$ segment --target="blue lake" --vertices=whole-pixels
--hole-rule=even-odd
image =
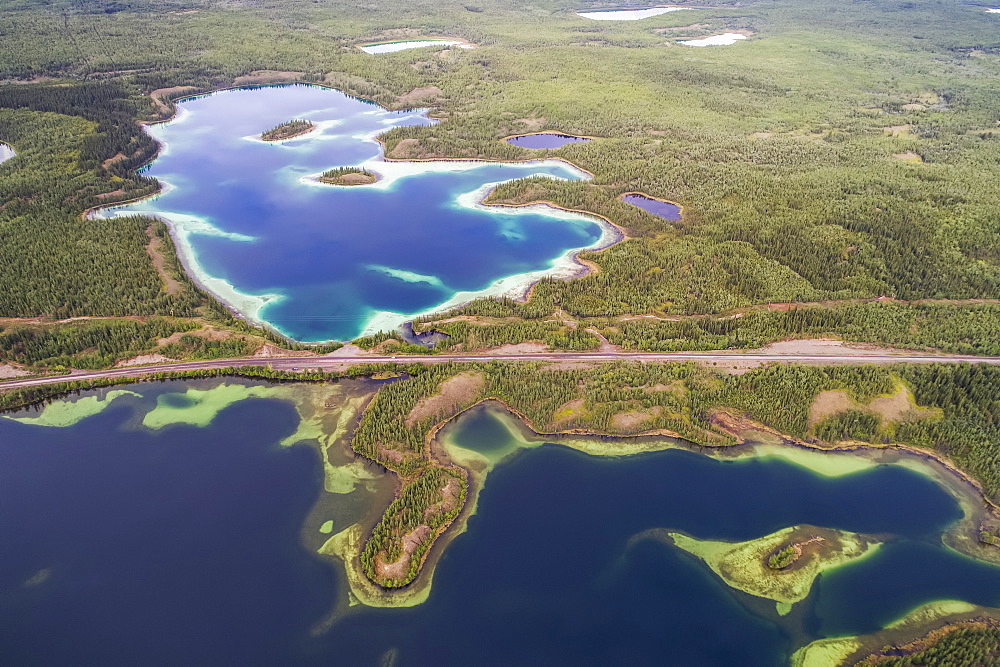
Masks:
[[[467,531],[452,542],[439,560],[429,601],[411,609],[352,608],[323,634],[312,631],[346,593],[337,560],[323,560],[303,545],[302,523],[324,488],[321,461],[314,448],[278,446],[300,423],[295,405],[272,397],[234,401],[203,427],[180,423],[153,431],[141,424],[156,406],[185,407],[185,390],[218,386],[222,380],[135,385],[100,412],[63,428],[0,420],[0,664],[383,664],[390,657],[402,664],[703,664],[782,665],[801,640],[873,632],[928,602],[945,599],[1000,606],[1000,568],[943,548],[939,535],[962,514],[954,497],[929,478],[900,466],[886,465],[832,479],[774,457],[720,462],[690,451],[669,451],[616,459],[592,457],[554,444],[524,451],[491,472]],[[649,528],[666,528],[706,539],[747,540],[802,523],[880,535],[886,542],[874,555],[820,576],[799,615],[805,630],[787,627],[784,619],[759,613],[694,557],[657,541],[629,541]],[[500,449],[510,434],[489,410],[479,409],[455,423],[457,443],[479,451]],[[336,502],[354,502],[356,492]]]
[[[485,208],[477,204],[494,183],[536,175],[578,180],[586,175],[563,162],[493,163],[449,162],[403,163],[383,161],[376,136],[394,127],[432,124],[422,111],[393,112],[329,89],[300,85],[225,91],[180,102],[176,120],[149,128],[152,135],[166,146],[147,172],[169,186],[160,197],[113,210],[113,215],[154,214],[169,220],[187,269],[208,289],[248,318],[268,324],[292,338],[303,341],[346,340],[367,332],[393,329],[412,316],[487,295],[520,294],[542,275],[572,276],[582,269],[572,258],[576,250],[610,244],[615,234],[597,219],[540,206],[519,209]],[[371,186],[336,186],[317,183],[313,177],[332,167],[362,165],[383,177]],[[292,118],[312,121],[318,128],[300,137],[271,143],[258,140],[261,133]]]

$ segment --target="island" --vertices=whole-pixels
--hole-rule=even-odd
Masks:
[[[343,186],[369,185],[377,182],[379,179],[378,175],[368,170],[358,167],[338,167],[324,172],[317,180],[324,183]]]
[[[314,130],[316,126],[314,123],[304,120],[291,120],[280,124],[262,133],[260,136],[263,141],[273,142],[286,140],[303,135]]]

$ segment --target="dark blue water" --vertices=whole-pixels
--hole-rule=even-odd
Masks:
[[[587,138],[555,133],[538,133],[511,137],[507,139],[508,143],[525,148],[534,149],[556,149],[570,144],[591,141]]]
[[[310,448],[279,449],[275,443],[293,431],[299,417],[290,404],[252,398],[223,411],[209,429],[181,426],[155,432],[126,427],[133,409],[119,400],[104,412],[68,429],[27,426],[0,419],[0,622],[0,665],[130,664],[279,664],[307,639],[309,626],[328,609],[335,591],[334,569],[304,550],[299,541],[300,524],[321,490],[320,462]],[[52,571],[48,579],[31,587],[23,584],[43,568]]]
[[[624,202],[631,204],[669,221],[677,221],[681,220],[681,210],[678,205],[654,199],[642,195],[631,194],[621,197]]]
[[[251,398],[226,409],[206,428],[175,426],[153,433],[135,425],[163,389],[142,385],[143,399],[121,398],[104,412],[67,429],[27,426],[0,419],[0,664],[376,664],[389,654],[405,664],[782,664],[794,647],[780,624],[755,615],[701,561],[652,540],[628,546],[631,537],[652,527],[679,530],[704,539],[746,540],[798,523],[887,534],[888,543],[874,556],[819,577],[806,622],[815,638],[877,630],[920,604],[946,598],[1000,606],[1000,569],[950,552],[940,545],[939,534],[961,514],[955,500],[930,479],[895,465],[838,478],[824,478],[787,462],[765,459],[720,462],[688,451],[670,451],[615,460],[595,458],[553,444],[524,452],[493,470],[467,531],[449,546],[437,569],[429,602],[409,610],[356,610],[319,638],[308,634],[340,594],[332,567],[305,551],[298,539],[302,522],[321,487],[321,463],[310,448],[280,449],[275,443],[295,428],[297,415],[289,403]],[[460,440],[504,437],[482,410],[461,423]],[[31,587],[23,583],[44,568],[52,571],[48,579]]]
[[[189,266],[212,291],[249,317],[266,322],[298,340],[350,339],[367,330],[393,329],[410,316],[486,293],[504,291],[493,283],[509,276],[522,276],[513,284],[529,284],[532,274],[567,265],[566,252],[593,245],[601,239],[602,229],[597,220],[541,207],[529,210],[477,209],[455,199],[489,184],[538,174],[575,179],[582,173],[558,161],[511,164],[436,163],[439,170],[409,175],[370,186],[337,187],[301,181],[334,167],[362,165],[382,174],[400,166],[383,164],[374,136],[397,126],[431,124],[421,111],[392,112],[333,90],[309,86],[283,86],[228,91],[180,102],[178,119],[150,130],[167,147],[147,172],[173,187],[159,198],[118,209],[115,214],[156,213],[170,220]],[[253,137],[291,118],[316,122],[318,130],[284,142],[266,143]]]

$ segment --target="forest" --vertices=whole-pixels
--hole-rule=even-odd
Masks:
[[[366,544],[362,564],[371,580],[390,588],[408,584],[419,574],[419,557],[461,508],[444,504],[443,488],[454,478],[465,496],[468,485],[463,471],[437,461],[427,443],[440,422],[484,399],[499,399],[523,417],[532,429],[542,433],[576,430],[623,436],[666,430],[697,444],[710,447],[731,445],[734,440],[716,427],[715,414],[721,409],[772,428],[783,434],[816,443],[865,442],[875,445],[898,443],[938,452],[981,483],[986,498],[1000,503],[1000,400],[995,389],[1000,383],[1000,369],[991,366],[946,364],[880,366],[817,366],[771,365],[740,375],[728,375],[692,364],[611,364],[588,368],[559,370],[528,362],[495,362],[476,364],[439,364],[382,387],[368,408],[352,440],[353,450],[399,475],[403,489]],[[419,413],[421,401],[439,394],[444,381],[469,372],[483,379],[458,400],[432,414]],[[845,391],[857,407],[812,422],[810,409],[820,392]],[[408,535],[420,537],[418,554],[408,562],[407,576],[382,577],[375,564],[398,562]],[[903,387],[912,396],[910,409],[888,416],[871,407],[875,398],[897,395]]]
[[[928,647],[899,656],[875,656],[866,660],[862,664],[883,667],[914,667],[918,666],[935,667],[946,667],[965,665],[993,665],[1000,662],[1000,629],[993,623],[981,622],[949,632]]]

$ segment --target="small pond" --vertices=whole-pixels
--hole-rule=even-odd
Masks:
[[[545,132],[514,136],[506,139],[507,143],[517,146],[530,149],[556,149],[570,144],[591,141],[587,138],[558,133]]]
[[[590,12],[578,12],[579,16],[593,20],[604,21],[628,21],[639,20],[656,16],[671,12],[684,10],[691,8],[679,7],[656,7],[654,8],[600,11]]]
[[[363,52],[371,54],[379,54],[392,53],[412,49],[435,46],[440,47],[454,46],[458,45],[461,48],[471,48],[471,46],[463,42],[454,40],[416,40],[412,41],[403,41],[364,45],[359,47]]]
[[[639,194],[634,193],[623,195],[622,200],[627,203],[638,207],[646,211],[669,221],[677,221],[681,220],[681,207],[673,203],[652,198]]]

